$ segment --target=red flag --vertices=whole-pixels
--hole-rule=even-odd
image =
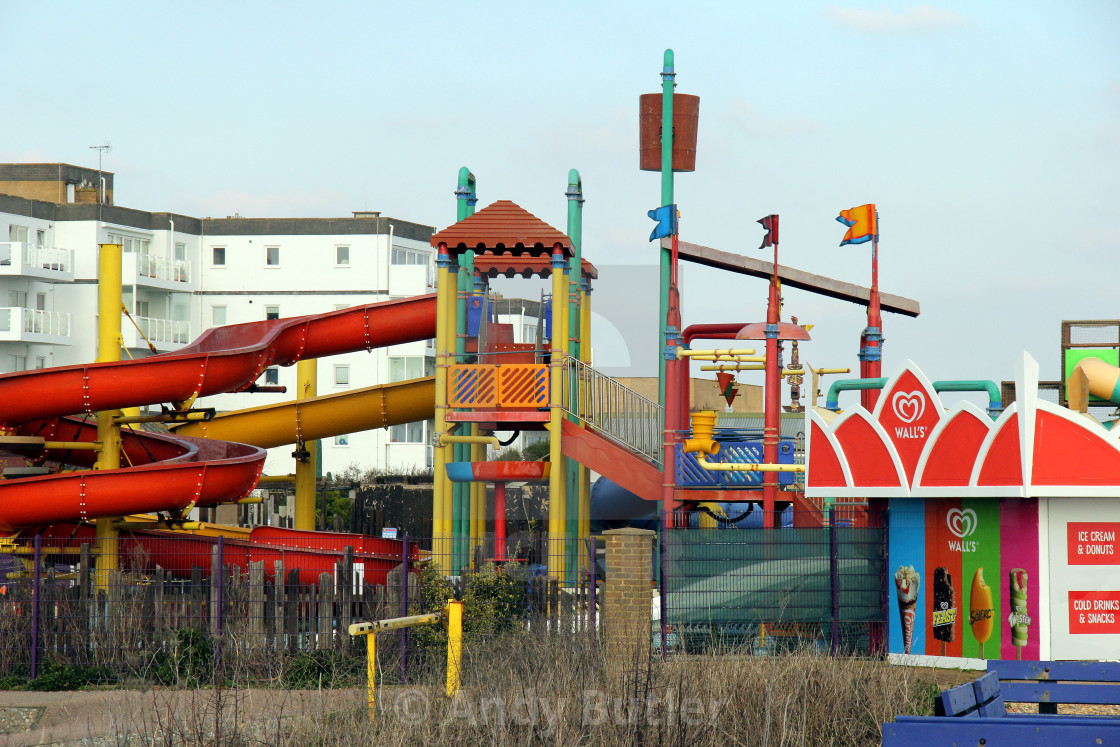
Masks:
[[[773,214],[757,221],[760,224],[765,228],[767,232],[760,247],[762,249],[779,243],[779,215]]]
[[[737,395],[737,388],[734,382],[734,374],[723,372],[717,372],[717,384],[721,394],[730,406]]]

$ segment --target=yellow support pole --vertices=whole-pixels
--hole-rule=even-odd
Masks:
[[[437,285],[436,351],[434,428],[437,434],[443,434],[447,428],[446,418],[448,398],[449,341],[447,306],[454,302],[456,289],[449,271],[450,261],[446,244],[439,244],[437,256],[438,275]],[[449,571],[447,514],[445,507],[449,484],[446,478],[447,453],[443,447],[435,446],[433,450],[434,475],[433,480],[433,558],[438,568],[444,572]]]
[[[551,270],[552,288],[552,333],[550,357],[550,414],[549,425],[551,470],[549,480],[549,511],[548,522],[549,532],[548,567],[550,576],[558,580],[563,580],[565,564],[563,540],[566,521],[565,474],[562,468],[561,430],[562,412],[562,362],[568,330],[562,326],[563,312],[567,305],[565,297],[567,283],[563,271],[564,258],[562,248],[558,246],[553,249]]]
[[[367,688],[368,716],[371,721],[375,719],[376,711],[376,633],[369,633],[365,635],[367,643],[367,665],[366,669],[367,677]]]
[[[590,339],[591,327],[591,299],[590,282],[581,278],[582,291],[581,296],[580,339],[581,337],[580,356],[583,363],[591,364],[591,343]],[[579,496],[579,537],[586,540],[590,535],[590,472],[585,465],[580,464],[578,472]],[[586,553],[581,552],[580,557],[586,559]],[[585,561],[582,566],[587,566]]]
[[[122,248],[120,244],[101,244],[99,252],[98,291],[98,362],[121,361],[121,339],[120,326],[122,303]],[[111,575],[119,568],[118,545],[118,533],[115,524],[119,517],[98,518],[95,527],[97,558],[95,579],[98,590],[107,590]],[[103,445],[94,468],[98,470],[119,469],[121,454],[120,426],[115,421],[121,414],[120,410],[97,412],[98,441]]]
[[[447,697],[453,697],[459,692],[461,683],[463,603],[450,598],[444,611],[447,628],[447,656],[446,693]]]
[[[444,469],[442,477],[445,484],[444,495],[445,534],[448,538],[447,545],[448,571],[453,573],[459,570],[455,565],[458,554],[463,549],[460,537],[454,536],[455,520],[454,488]],[[450,285],[449,300],[445,308],[447,316],[446,327],[448,339],[447,360],[449,364],[456,363],[458,277],[457,264],[449,269],[448,281]],[[449,445],[443,446],[445,463],[454,461],[453,447]]]
[[[309,453],[306,458],[295,463],[295,505],[294,528],[301,530],[316,530],[316,481],[318,445],[315,440],[304,441],[304,449]],[[317,360],[298,360],[297,367],[297,401],[315,398],[317,391]],[[297,433],[299,432],[297,413]]]
[[[481,482],[469,482],[470,510],[469,514],[470,520],[469,532],[472,561],[474,557],[474,548],[481,544],[485,530],[485,492],[486,484]],[[473,442],[470,447],[470,458],[472,462],[479,462],[486,461],[486,445]],[[471,424],[471,435],[476,437],[481,435],[479,424]]]

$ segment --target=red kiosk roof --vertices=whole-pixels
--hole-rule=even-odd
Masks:
[[[470,250],[503,254],[540,256],[551,254],[554,245],[561,244],[566,258],[571,256],[571,241],[569,237],[511,201],[499,200],[468,217],[434,234],[431,239],[431,245],[435,247],[445,243],[451,253],[456,254]]]

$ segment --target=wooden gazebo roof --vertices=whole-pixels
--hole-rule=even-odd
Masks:
[[[437,247],[444,242],[452,254],[458,254],[469,250],[484,253],[538,256],[551,254],[554,244],[561,243],[565,257],[571,257],[571,241],[569,237],[511,201],[499,200],[466,218],[434,234],[431,239],[431,246]]]

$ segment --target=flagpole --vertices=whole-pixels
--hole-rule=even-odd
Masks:
[[[774,230],[774,259],[770,281],[765,334],[765,355],[764,450],[764,463],[777,464],[780,436],[780,401],[781,363],[779,359],[778,346],[780,303],[778,284],[778,231]],[[778,492],[778,472],[765,472],[763,476],[763,513],[764,527],[770,528],[774,526],[776,501]]]
[[[878,241],[877,212],[876,210],[872,236],[872,281],[867,314],[867,325],[861,337],[860,357],[862,378],[881,378],[882,362],[882,325],[878,276]],[[876,389],[861,391],[861,405],[870,412],[875,408],[880,392]]]

